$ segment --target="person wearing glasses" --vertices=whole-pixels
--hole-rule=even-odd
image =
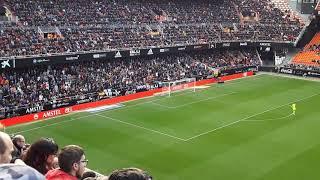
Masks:
[[[61,150],[58,156],[59,169],[50,170],[45,176],[47,180],[77,180],[81,178],[83,174],[88,163],[88,160],[85,159],[85,155],[83,150],[81,147],[74,145],[68,145],[61,149]]]

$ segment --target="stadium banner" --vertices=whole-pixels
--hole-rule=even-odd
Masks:
[[[73,105],[71,106],[54,109],[50,110],[46,110],[39,112],[34,113],[0,120],[1,123],[7,127],[9,126],[42,120],[55,117],[66,114],[91,108],[119,103],[152,96],[157,93],[161,92],[161,88],[157,88],[152,90],[130,94],[124,96],[120,96],[112,98],[104,99],[99,101]],[[222,75],[221,80],[226,81],[240,78],[248,76],[251,76],[255,73],[252,71],[248,71],[250,72],[239,73],[231,75],[223,76]],[[210,84],[218,82],[213,78],[209,79],[206,79],[195,82],[197,86]],[[35,111],[42,110],[42,107],[38,107],[28,110],[31,111]]]
[[[43,104],[38,104],[28,107],[29,106],[24,107],[20,107],[16,109],[12,109],[8,110],[3,113],[4,117],[0,118],[3,119],[7,117],[9,117],[13,115],[16,116],[22,116],[28,114],[36,113],[37,112],[46,111],[59,108],[71,106],[75,105],[80,104],[91,102],[98,99],[98,95],[93,95],[93,96],[81,98],[82,99],[66,99],[63,101],[49,103]]]
[[[282,67],[278,69],[279,74],[280,73],[289,74],[294,74],[294,70],[290,68],[288,68]]]
[[[222,48],[235,48],[258,47],[293,47],[293,43],[285,42],[258,42],[244,41],[242,42],[224,42],[205,44],[207,43],[181,46],[167,47],[158,48],[154,47],[149,48],[125,50],[102,51],[98,52],[83,53],[56,55],[29,56],[12,58],[8,59],[4,59],[0,60],[0,69],[11,68],[23,68],[44,65],[49,65],[70,63],[97,60],[104,60],[124,58],[136,56],[145,56],[162,54],[171,53],[176,53],[184,51],[191,51],[211,49]]]
[[[72,107],[68,107],[64,108],[60,108],[52,110],[46,111],[41,112],[27,115],[21,116],[17,116],[15,117],[2,120],[0,122],[7,127],[19,124],[21,124],[30,122],[34,122],[39,120],[44,119],[55,117],[61,115],[67,114],[73,112],[73,111]]]
[[[251,42],[224,42],[222,43],[216,43],[215,48],[231,48],[229,47],[233,48],[238,47],[236,48],[241,47],[251,47],[255,46],[255,44]]]
[[[222,70],[220,70],[220,76],[225,76],[230,75],[237,74],[249,71],[254,71],[254,72],[258,71],[258,67],[256,66],[249,66],[247,67],[242,67],[230,69]]]
[[[216,48],[237,48],[254,47],[265,47],[280,48],[278,47],[285,48],[283,47],[290,48],[290,47],[293,48],[294,46],[294,44],[290,42],[258,42],[244,41],[236,42],[232,41],[228,42],[227,41],[225,42],[221,42],[209,45],[211,49]]]
[[[290,68],[284,67],[282,67],[278,69],[278,73],[290,74],[294,75],[303,76],[315,77],[320,78],[320,72],[311,70],[303,69]]]
[[[276,68],[275,67],[263,66],[259,66],[258,69],[259,71],[272,72],[276,72]]]
[[[308,71],[307,74],[307,76],[320,78],[320,72],[312,71]]]
[[[124,52],[116,51],[118,52],[114,52],[94,53],[83,54],[65,55],[53,56],[33,57],[19,58],[15,59],[15,68],[21,68],[37,66],[42,65],[48,65],[61,64],[79,62],[89,61],[97,59],[108,59],[117,58],[115,57],[130,55],[130,51],[122,51]]]
[[[1,112],[4,117],[0,119],[2,119],[8,117],[16,116],[20,116],[28,114],[33,114],[31,113],[39,112],[47,110],[49,110],[53,109],[51,105],[46,105],[38,104],[31,107],[20,107],[16,109],[11,109],[4,111],[6,112]]]

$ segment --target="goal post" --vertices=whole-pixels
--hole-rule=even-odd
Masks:
[[[160,83],[162,87],[161,90],[161,95],[167,95],[170,97],[172,93],[177,92],[188,90],[192,90],[194,93],[196,89],[196,78],[187,78],[183,79],[174,81],[162,82]]]

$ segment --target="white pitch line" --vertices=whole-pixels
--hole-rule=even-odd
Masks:
[[[228,83],[224,84],[223,85],[223,86],[227,86],[242,83],[246,81],[238,81],[240,80],[247,79],[256,80],[262,77],[257,77],[262,75],[264,74],[256,74],[258,75],[244,77],[236,79],[231,80],[227,80]],[[170,98],[171,97],[167,96],[166,97],[153,100],[149,101],[146,101],[139,103],[133,105],[125,106],[121,108],[113,109],[107,111],[114,111],[121,110],[137,106],[149,103],[153,103],[154,104],[159,105],[161,104],[155,103],[153,102],[156,102],[166,98]],[[209,90],[212,88],[216,88],[216,83],[211,83],[213,84],[208,84],[209,88],[203,90],[199,90],[196,92],[202,92],[208,90]],[[180,96],[187,94],[194,93],[189,91],[187,92],[180,93],[178,94],[173,96],[173,97]],[[153,96],[148,96],[150,97],[140,98],[143,99],[145,99],[155,97]],[[160,105],[164,107],[170,108],[170,106]],[[140,99],[135,99],[137,100],[131,100],[131,101],[135,101],[140,100]],[[127,101],[123,103],[130,102],[130,101]],[[237,92],[232,92],[235,93]]]
[[[42,129],[43,128],[52,126],[69,122],[75,121],[75,120],[84,118],[96,115],[96,113],[94,113],[89,115],[88,115],[70,119],[71,120],[62,121],[37,127],[21,131],[15,132],[12,134],[18,134],[33,131],[38,129]],[[124,109],[133,107],[138,106],[143,104],[152,103],[153,103],[157,105],[161,105],[157,103],[154,102],[161,100],[160,99],[156,99],[154,100],[143,102],[128,106],[125,106],[121,108],[114,109],[108,110],[108,112],[118,110],[122,110]],[[67,114],[65,115],[59,116],[49,119],[59,118],[59,117],[71,115],[72,114]],[[42,119],[41,121],[31,122],[33,123],[37,123],[44,122]],[[141,98],[142,99],[151,98],[154,96],[149,96],[151,97]],[[173,108],[168,106],[162,105],[164,107],[169,108]],[[24,124],[20,125],[17,126],[19,126],[26,125]],[[249,78],[252,78],[256,76],[253,76]],[[241,80],[239,79],[234,79],[237,80]],[[184,93],[185,94],[180,94],[182,95],[186,94]],[[178,96],[180,95],[175,95]],[[136,100],[131,100],[134,101]],[[131,101],[126,101],[129,102]],[[210,87],[212,87],[211,85]],[[216,98],[215,96],[214,98]],[[15,125],[14,127],[16,127]],[[11,128],[10,126],[9,128]]]
[[[188,103],[176,106],[170,107],[175,109],[177,108],[184,107],[192,104],[196,104],[197,103],[206,101],[214,99],[221,97],[227,96],[233,94],[237,93],[236,92],[232,92],[230,93],[224,94],[217,96],[209,98],[208,98],[201,100],[195,101]]]
[[[168,134],[155,130],[151,129],[141,126],[134,124],[124,121],[110,117],[98,114],[95,115],[97,116],[109,119],[113,121],[119,122],[124,124],[136,127],[142,129],[155,133],[163,135],[168,137],[173,138],[180,141],[186,141],[185,139],[181,138]]]
[[[158,103],[152,102],[153,104],[163,107],[171,109],[176,109],[182,107],[188,106],[189,105],[198,103],[210,100],[220,98],[218,97],[223,97],[229,95],[234,94],[237,92],[232,92],[230,93],[224,94],[217,96],[212,97],[200,100],[191,102],[190,103],[186,103],[181,105],[175,106],[171,106],[163,105]]]
[[[244,118],[230,123],[224,125],[219,127],[205,132],[194,136],[187,139],[185,139],[185,141],[189,141],[191,140],[199,137],[213,132],[218,130],[232,125],[248,119],[254,117],[258,115],[263,114],[267,112],[271,111],[275,109],[277,109],[284,106],[291,104],[295,102],[299,102],[313,97],[319,95],[320,93],[316,94],[314,94],[305,98],[300,99],[293,101],[290,102],[273,108],[271,108],[262,112],[258,113],[255,114]]]
[[[154,102],[152,102],[152,104],[162,107],[168,108],[169,109],[173,107],[164,105]]]
[[[46,125],[33,128],[21,131],[18,131],[10,134],[18,134],[27,132],[32,131],[39,129],[42,129],[43,128],[52,126],[65,123],[73,121],[80,119],[82,119],[88,117],[96,115],[94,114],[89,114],[91,115],[82,116],[77,118],[73,118],[69,120],[63,121],[58,122],[49,124]],[[39,120],[41,121],[37,121],[40,122],[45,122],[43,121]]]
[[[289,117],[295,115],[292,113],[288,115],[283,117],[270,119],[266,119],[254,120],[243,120],[243,122],[261,122],[270,121],[274,121],[288,118]]]

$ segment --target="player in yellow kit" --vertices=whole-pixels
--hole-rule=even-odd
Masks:
[[[295,115],[296,109],[296,104],[294,103],[291,105],[292,109],[292,114]]]

